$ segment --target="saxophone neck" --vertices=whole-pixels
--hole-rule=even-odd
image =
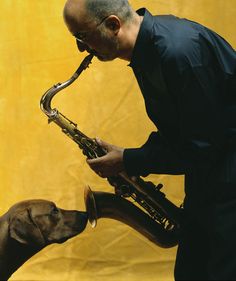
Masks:
[[[82,71],[89,67],[89,65],[94,55],[92,54],[88,54],[83,60],[78,68],[71,77],[71,78],[62,83],[58,83],[54,85],[45,92],[41,99],[40,103],[40,107],[43,112],[50,118],[52,118],[57,114],[57,110],[51,108],[51,102],[53,98],[57,93],[70,85],[78,78]]]
[[[90,54],[86,56],[83,60],[78,68],[72,77],[75,75],[77,75],[77,77],[75,79],[80,75],[82,71],[89,67],[89,65],[91,62],[94,56],[94,54]]]

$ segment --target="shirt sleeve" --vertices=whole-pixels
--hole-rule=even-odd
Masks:
[[[133,176],[137,175],[146,176],[151,173],[160,174],[184,174],[188,165],[175,152],[171,148],[166,142],[159,132],[152,132],[149,137],[146,143],[142,147],[138,148],[129,148],[124,150],[124,154],[123,159],[126,172],[129,176]]]

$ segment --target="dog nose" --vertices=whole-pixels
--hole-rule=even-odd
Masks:
[[[85,228],[87,224],[88,220],[88,213],[83,211],[77,211],[76,214],[76,223],[77,221],[76,226],[81,230],[79,231],[83,231]]]
[[[83,217],[83,219],[89,220],[88,219],[88,213],[84,211],[79,211],[79,215]]]

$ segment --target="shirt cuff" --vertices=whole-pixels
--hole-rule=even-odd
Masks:
[[[140,148],[130,148],[124,150],[123,159],[123,161],[126,173],[130,176],[146,176],[149,174],[145,171],[147,168],[147,163],[144,151]]]

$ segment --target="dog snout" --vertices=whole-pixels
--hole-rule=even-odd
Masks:
[[[75,211],[76,213],[76,221],[78,221],[78,223],[87,223],[88,219],[88,213],[83,211]]]
[[[73,230],[77,232],[77,234],[81,233],[86,227],[88,220],[88,216],[87,212],[74,210],[69,211],[63,210],[62,211],[64,218],[64,222],[68,227],[73,228]]]
[[[76,211],[76,225],[81,233],[85,228],[87,224],[88,220],[88,213],[83,211]]]

